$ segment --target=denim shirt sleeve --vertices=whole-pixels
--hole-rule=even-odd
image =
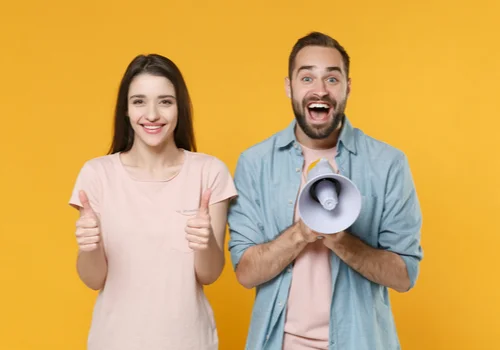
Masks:
[[[234,270],[235,270],[241,258],[246,250],[250,247],[265,242],[265,236],[261,229],[264,226],[259,222],[261,208],[256,197],[258,184],[256,184],[253,174],[254,169],[245,157],[241,153],[236,168],[234,178],[236,188],[238,193],[238,197],[230,206],[228,214],[228,222],[230,238],[228,244],[229,249]]]
[[[379,235],[379,246],[384,249],[397,253],[405,262],[410,282],[410,290],[414,286],[418,276],[419,270],[419,264],[423,256],[420,240],[422,220],[421,211],[413,180],[407,159],[403,153],[392,165],[388,175],[384,207]]]

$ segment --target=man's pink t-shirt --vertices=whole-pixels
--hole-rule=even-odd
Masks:
[[[332,297],[332,284],[330,250],[319,240],[306,246],[296,259],[293,266],[292,279],[287,306],[283,350],[297,350],[328,349],[330,314],[330,309]],[[327,158],[335,169],[336,148],[321,150],[310,149],[302,145],[304,160],[301,189],[307,180],[307,170],[309,165],[320,158]],[[295,211],[295,222],[299,219],[297,205]]]

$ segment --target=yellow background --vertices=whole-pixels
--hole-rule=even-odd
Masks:
[[[293,117],[284,89],[288,55],[297,38],[313,30],[325,31],[341,41],[352,57],[352,92],[347,111],[353,124],[373,136],[402,149],[409,157],[424,215],[423,244],[425,254],[417,287],[408,294],[392,294],[394,311],[403,350],[453,350],[500,349],[499,252],[500,240],[499,211],[499,83],[500,79],[499,2],[483,0],[469,2],[445,0],[403,1],[185,1],[28,1],[3,1],[0,17],[1,117],[0,158],[0,349],[84,350],[95,294],[84,287],[75,274],[74,222],[78,214],[66,205],[77,174],[84,161],[106,153],[111,139],[112,114],[119,80],[129,61],[138,53],[158,52],[171,58],[182,68],[195,105],[195,129],[200,151],[216,155],[234,171],[239,152],[286,126]],[[207,290],[216,315],[222,350],[243,349],[254,293],[239,286],[228,262],[222,278]]]

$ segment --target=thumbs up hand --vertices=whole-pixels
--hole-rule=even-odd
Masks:
[[[206,250],[214,239],[213,231],[211,223],[211,218],[209,212],[209,205],[211,194],[211,190],[207,188],[202,195],[198,212],[194,217],[188,220],[185,229],[189,247],[195,251]]]
[[[97,214],[93,210],[90,205],[89,199],[84,191],[79,191],[79,198],[83,208],[80,217],[77,221],[76,226],[76,236],[80,251],[88,252],[96,250],[101,239],[101,235],[99,221]]]

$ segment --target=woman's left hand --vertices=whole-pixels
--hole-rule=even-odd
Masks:
[[[187,221],[185,229],[189,247],[195,251],[207,250],[214,238],[209,211],[209,205],[211,194],[211,190],[207,188],[202,195],[199,209],[196,215]]]

